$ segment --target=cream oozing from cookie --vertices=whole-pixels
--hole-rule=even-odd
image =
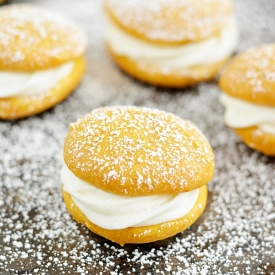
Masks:
[[[70,194],[75,204],[85,215],[91,222],[103,228],[112,230],[133,227],[147,226],[166,222],[180,218],[187,214],[192,209],[196,202],[199,194],[199,189],[188,192],[172,195],[137,196],[122,196],[106,192],[78,178],[67,168],[66,164],[64,164],[61,173],[61,183],[62,181],[64,191]]]
[[[220,34],[200,42],[193,42],[178,46],[163,46],[144,41],[134,37],[120,29],[106,13],[105,19],[106,29],[105,35],[107,43],[110,48],[115,54],[124,56],[137,61],[160,65],[164,65],[171,68],[180,68],[199,65],[207,65],[216,63],[228,57],[236,47],[238,39],[238,32],[235,18],[231,18]]]
[[[0,98],[4,98],[9,97],[18,96],[22,97],[27,96],[37,95],[45,93],[49,91],[62,79],[69,75],[72,71],[74,66],[74,62],[68,62],[52,69],[40,70],[32,72],[20,72],[4,71],[0,71]]]
[[[224,120],[226,125],[233,128],[245,128],[249,127],[256,126],[263,131],[271,134],[275,134],[275,108],[273,107],[255,104],[233,97],[227,94],[223,93],[220,97],[220,101],[225,107],[225,113]]]

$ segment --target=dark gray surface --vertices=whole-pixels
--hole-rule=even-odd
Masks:
[[[77,1],[55,0],[28,1],[18,0],[11,3],[29,3],[38,4],[67,14],[86,31],[89,41],[87,54],[88,66],[87,72],[82,83],[70,97],[58,106],[38,116],[14,122],[0,122],[0,274],[169,274],[275,274],[275,187],[275,160],[261,155],[249,149],[228,129],[223,124],[223,109],[218,102],[219,90],[215,81],[184,90],[175,90],[159,89],[144,85],[123,74],[109,59],[103,44],[101,2],[85,0]],[[70,123],[96,107],[108,105],[130,105],[153,107],[172,112],[186,119],[192,120],[206,135],[214,148],[216,159],[216,175],[209,185],[209,198],[206,210],[203,215],[192,227],[181,234],[163,241],[142,245],[127,245],[121,247],[95,235],[73,221],[68,213],[62,200],[59,176],[62,146]],[[249,47],[275,41],[275,0],[239,0],[234,2],[240,29],[240,41],[237,51],[242,51]]]

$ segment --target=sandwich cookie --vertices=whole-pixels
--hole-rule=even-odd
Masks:
[[[251,49],[239,55],[230,63],[221,76],[220,81],[220,87],[223,92],[220,99],[221,103],[225,106],[225,115],[224,120],[226,125],[233,129],[236,133],[249,147],[269,156],[275,156],[275,66],[275,44],[270,44]]]
[[[206,184],[212,179],[214,171],[214,157],[212,149],[209,143],[202,133],[190,121],[185,121],[178,116],[155,109],[126,106],[124,107],[109,107],[96,109],[71,125],[65,141],[63,154],[64,162],[61,174],[61,180],[63,187],[63,197],[68,210],[74,219],[88,228],[95,233],[121,245],[128,243],[146,243],[164,239],[180,232],[195,222],[204,210],[207,199],[207,189]]]
[[[214,78],[219,70],[229,58],[236,46],[238,38],[236,23],[233,13],[231,0],[183,0],[111,0],[104,0],[105,18],[105,33],[107,48],[111,56],[118,66],[127,73],[140,80],[154,85],[175,88],[188,86]]]
[[[8,120],[26,117],[39,113],[57,104],[66,98],[76,87],[79,83],[83,75],[85,68],[84,51],[85,53],[87,43],[86,38],[83,32],[66,18],[58,14],[29,5],[11,5],[0,9],[0,119]]]

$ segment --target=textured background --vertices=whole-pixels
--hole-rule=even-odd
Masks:
[[[89,41],[87,54],[88,68],[82,83],[70,97],[59,105],[40,115],[14,122],[0,122],[0,274],[142,274],[275,274],[275,160],[254,152],[241,143],[237,137],[223,125],[223,109],[218,101],[219,91],[216,80],[183,90],[175,90],[159,89],[139,83],[121,72],[110,60],[105,50],[103,41],[101,1],[91,0],[72,1],[64,0],[46,0],[34,1],[17,0],[9,3],[30,3],[37,4],[65,13],[86,31]],[[108,105],[130,105],[153,107],[172,112],[196,123],[209,139],[214,149],[216,157],[216,175],[209,185],[209,198],[206,210],[201,218],[189,229],[184,232],[166,240],[144,245],[126,245],[122,247],[97,236],[73,221],[67,212],[61,196],[61,186],[59,178],[62,146],[70,123],[96,107]],[[253,46],[275,41],[275,0],[239,0],[234,3],[240,30],[240,41],[237,51],[241,51]]]

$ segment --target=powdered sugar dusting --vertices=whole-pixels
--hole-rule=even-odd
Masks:
[[[108,275],[148,274],[193,275],[209,274],[214,275],[275,274],[274,255],[275,239],[274,204],[275,159],[265,157],[247,148],[223,123],[223,109],[218,100],[220,92],[215,83],[203,83],[191,89],[175,91],[157,89],[140,84],[120,72],[109,59],[105,52],[100,19],[101,2],[96,0],[68,1],[42,0],[38,3],[52,9],[64,12],[76,21],[87,32],[90,42],[87,54],[88,64],[87,74],[79,88],[66,100],[54,108],[38,116],[14,122],[0,122],[0,274],[6,275],[15,274],[66,275],[77,274]],[[208,205],[203,215],[192,227],[181,234],[163,241],[141,245],[126,245],[122,248],[94,234],[71,219],[62,200],[59,174],[62,163],[61,151],[70,124],[95,108],[106,105],[140,105],[172,112],[195,123],[209,139],[214,149],[216,168],[215,177],[208,186],[209,192]],[[242,37],[237,51],[245,50],[262,42],[269,43],[274,42],[275,8],[275,0],[237,0],[235,4]],[[12,2],[28,2],[37,4],[37,0],[13,0]]]
[[[202,134],[191,122],[183,120],[172,114],[154,109],[126,106],[118,107],[100,108],[88,114],[71,126],[64,148],[64,159],[70,170],[78,177],[110,192],[131,195],[141,195],[175,193],[192,190],[206,184],[212,177],[214,166],[214,159],[210,145]]]
[[[130,30],[148,39],[165,42],[175,42],[194,41],[204,39],[219,32],[224,25],[228,23],[231,16],[231,0],[225,0],[221,1],[213,0],[200,0],[196,1],[188,0],[153,0],[149,1],[131,0],[106,0],[105,2],[107,9],[114,18],[118,22],[125,28]]]
[[[1,8],[0,13],[0,65],[1,69],[10,70],[8,69],[31,70],[42,68],[44,69],[56,64],[54,62],[65,62],[83,55],[86,48],[86,38],[83,32],[67,19],[59,14],[30,5],[15,5]]]

